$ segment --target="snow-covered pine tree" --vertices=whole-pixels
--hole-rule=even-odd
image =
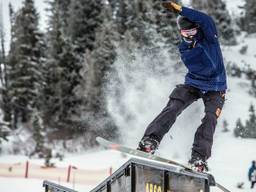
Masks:
[[[172,60],[176,60],[178,65],[180,60],[177,48],[177,46],[180,42],[180,35],[179,31],[177,27],[177,17],[178,15],[174,13],[164,9],[160,2],[159,2],[152,0],[151,1],[153,4],[153,11],[156,15],[155,16],[156,20],[155,24],[157,29],[157,33],[161,35],[160,39],[156,42],[159,44],[162,40],[162,43],[160,43],[164,45],[164,48],[168,49],[169,55],[170,56]],[[181,4],[181,0],[176,0],[176,3]]]
[[[7,85],[5,80],[6,78],[6,64],[5,47],[5,40],[4,27],[2,9],[2,5],[0,4],[0,48],[0,62],[1,70],[0,68],[1,74],[0,72],[1,78],[1,84],[0,88],[1,94],[1,102],[0,106],[3,113],[4,117],[5,118],[1,119],[0,126],[0,144],[2,139],[7,140],[7,135],[8,135],[10,131],[9,127],[10,128],[8,123],[6,123],[6,120],[10,120],[10,115],[11,117],[9,103],[10,99],[11,98],[7,96]],[[5,117],[7,117],[8,115],[9,119]],[[3,119],[3,123],[2,121]]]
[[[68,29],[64,28],[65,37],[72,42],[67,44],[70,45],[71,54],[75,57],[73,61],[67,66],[68,71],[66,71],[66,78],[69,88],[62,90],[70,93],[65,92],[68,104],[65,104],[66,109],[66,113],[68,116],[62,126],[65,126],[65,124],[70,124],[67,127],[80,132],[82,127],[84,127],[83,122],[81,122],[80,114],[83,107],[81,103],[88,104],[93,103],[94,99],[92,100],[86,99],[82,101],[77,98],[75,94],[76,90],[75,89],[81,84],[88,83],[86,82],[82,82],[80,73],[79,72],[83,65],[87,50],[90,52],[94,49],[94,46],[96,38],[96,32],[102,24],[104,16],[101,15],[103,7],[104,1],[99,0],[93,1],[85,0],[74,0],[70,2],[70,8],[68,13],[66,13],[70,15],[66,21],[68,25]],[[90,81],[87,86],[90,86]],[[62,4],[60,7],[64,7]],[[96,109],[93,110],[96,111]]]
[[[11,122],[12,119],[11,98],[10,94],[8,90],[9,85],[8,80],[9,82],[9,75],[8,73],[10,66],[11,65],[7,64],[8,60],[7,58],[5,62],[4,72],[5,76],[4,77],[4,83],[5,81],[2,91],[2,103],[1,107],[3,112],[3,120],[7,122]],[[14,45],[13,41],[14,39],[14,35],[13,30],[14,32],[15,14],[13,8],[11,4],[9,4],[9,14],[11,30],[11,41],[10,46]],[[13,50],[13,48],[12,47],[9,49]],[[14,55],[13,56],[14,58]]]
[[[109,138],[117,136],[117,129],[114,124],[112,119],[108,113],[105,95],[105,89],[106,75],[109,71],[115,59],[116,55],[114,43],[118,40],[117,39],[118,34],[111,28],[114,26],[112,19],[112,12],[111,8],[108,4],[104,4],[101,14],[101,17],[104,18],[101,27],[96,30],[96,39],[94,43],[94,49],[91,51],[87,49],[85,61],[83,64],[83,68],[80,71],[83,80],[77,88],[77,95],[85,102],[82,110],[81,119],[88,125],[86,128],[87,134],[85,134],[91,138],[95,138],[98,134]]]
[[[244,137],[244,134],[245,128],[241,121],[241,119],[239,118],[236,123],[236,126],[234,130],[234,136],[237,137]]]
[[[70,10],[71,2],[73,0],[60,0],[62,1],[58,1],[59,7],[59,12],[62,24],[62,30],[63,34],[67,35],[68,33],[68,27],[69,23],[68,23],[70,15],[70,11],[68,10]]]
[[[192,7],[198,10],[200,10],[204,12],[207,12],[208,8],[208,1],[204,0],[191,0],[191,3]]]
[[[245,16],[243,20],[243,28],[249,33],[255,33],[256,31],[256,5],[254,0],[245,0]]]
[[[163,37],[167,39],[167,44],[173,45],[177,45],[178,44],[180,39],[180,35],[177,26],[177,14],[174,13],[164,9],[161,4],[162,3],[152,0],[151,0],[153,4],[153,12],[155,12],[156,13],[155,18],[156,16],[156,20],[155,24],[157,25],[157,31],[160,32]],[[177,1],[175,2],[180,4],[182,2],[179,0],[175,0]]]
[[[246,122],[245,126],[245,130],[244,137],[249,138],[256,138],[256,120],[255,107],[252,103],[249,108],[249,118]]]
[[[2,3],[0,3],[0,66],[1,64],[0,73],[0,80],[2,85],[4,86],[5,82],[4,81],[4,73],[3,69],[6,68],[6,64],[5,51],[5,41],[4,26],[4,22],[3,24],[4,19],[3,16]]]
[[[206,0],[208,1],[202,0],[192,0],[192,6],[196,9],[207,12],[210,16],[212,16],[215,22],[218,29],[220,38],[223,44],[232,45],[236,44],[236,41],[234,29],[232,23],[232,19],[226,7],[226,3],[222,0]]]
[[[231,27],[233,26],[231,17],[226,7],[226,3],[222,0],[210,0],[208,1],[209,5],[209,9],[208,13],[214,17],[217,27],[218,28],[220,32],[220,36],[223,42],[223,43],[232,45],[236,44],[236,40],[235,35],[234,28]]]
[[[93,50],[93,45],[96,37],[95,34],[96,30],[101,24],[103,20],[104,19],[100,16],[103,4],[103,0],[93,0],[95,1],[87,0],[72,0],[70,6],[70,11],[69,15],[70,15],[68,22],[69,26],[69,34],[75,47],[75,51],[79,54],[81,61],[83,61],[83,57],[86,50],[86,49]]]
[[[8,112],[8,103],[6,102],[7,100],[7,92],[5,79],[6,73],[5,75],[6,70],[4,69],[6,69],[5,42],[4,23],[3,24],[4,19],[3,16],[2,3],[0,3],[0,67],[1,65],[0,74],[1,84],[0,88],[1,94],[1,102],[0,106],[4,114]],[[0,145],[2,140],[6,140],[7,142],[7,136],[8,136],[10,132],[9,126],[6,122],[5,124],[5,118],[0,120]],[[1,150],[1,145],[0,147],[0,152]],[[3,123],[2,121],[3,119]]]
[[[80,67],[77,66],[75,58],[73,51],[71,47],[71,43],[68,37],[65,33],[67,27],[66,24],[66,18],[62,17],[67,14],[65,10],[61,9],[64,7],[62,3],[66,1],[56,0],[50,3],[50,16],[48,29],[47,36],[47,59],[45,65],[45,77],[46,83],[44,87],[43,102],[44,100],[43,112],[44,120],[47,125],[51,127],[58,127],[63,129],[66,127],[71,127],[70,124],[62,127],[65,123],[64,122],[70,121],[70,119],[74,114],[74,107],[77,107],[77,103],[78,101],[75,96],[73,89],[78,85],[80,77],[78,73]]]
[[[134,52],[135,48],[145,52],[155,50],[159,50],[159,44],[162,44],[170,50],[170,55],[174,55],[174,45],[178,44],[180,38],[178,32],[176,25],[176,19],[177,15],[169,11],[165,11],[160,2],[155,1],[151,0],[146,2],[133,0],[132,1],[124,0],[112,0],[112,5],[114,2],[114,17],[115,26],[114,30],[116,30],[120,36],[124,41],[121,45],[126,47],[127,52],[130,50]]]
[[[249,138],[256,138],[256,118],[255,107],[252,103],[249,108],[249,119],[247,120],[246,121],[245,125],[243,125],[240,118],[237,120],[236,127],[234,130],[234,134],[236,137]]]
[[[24,0],[22,8],[16,13],[15,18],[15,23],[12,29],[12,37],[11,46],[9,54],[8,71],[8,95],[12,98],[11,102],[12,106],[12,112],[14,117],[13,122],[13,126],[16,127],[19,119],[23,122],[29,121],[31,117],[31,113],[34,108],[38,107],[38,103],[39,89],[41,86],[41,79],[42,75],[40,70],[43,60],[43,53],[44,43],[42,34],[39,30],[38,23],[38,14],[34,6],[34,0]]]
[[[120,38],[120,42],[119,45],[121,46],[125,46],[127,50],[127,51],[131,51],[135,48],[137,48],[149,45],[151,40],[150,41],[151,35],[147,32],[149,32],[148,27],[146,24],[146,22],[149,17],[145,17],[147,12],[149,8],[149,4],[144,4],[140,1],[132,0],[115,0],[114,17],[113,15],[114,21],[114,28],[113,28],[117,33]],[[148,35],[145,34],[148,33]]]
[[[12,42],[13,42],[15,38],[14,39],[15,34],[14,36],[15,22],[16,14],[14,10],[13,6],[10,2],[9,4],[9,14],[10,22],[11,30],[10,28],[11,35],[11,39],[9,40],[11,40],[10,48],[12,48],[11,46],[13,45]]]

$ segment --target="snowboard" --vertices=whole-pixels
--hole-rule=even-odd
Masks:
[[[145,152],[134,149],[115,143],[107,140],[101,137],[97,137],[96,140],[100,145],[107,149],[115,150],[121,152],[140,157],[147,159],[156,161],[173,165],[180,167],[189,172],[196,173],[198,174],[199,173],[192,169],[190,167],[176,161],[168,159],[155,155],[150,154]],[[226,188],[222,185],[216,182],[215,181],[214,176],[208,173],[201,173],[199,174],[203,174],[207,176],[211,186],[215,186],[224,192],[232,192]]]

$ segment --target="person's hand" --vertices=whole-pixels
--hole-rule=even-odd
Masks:
[[[171,11],[175,13],[180,13],[182,9],[182,6],[177,4],[178,3],[176,3],[172,1],[162,1],[162,6]]]

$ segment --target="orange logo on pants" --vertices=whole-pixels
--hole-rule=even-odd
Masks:
[[[216,116],[219,117],[221,113],[222,110],[219,108],[217,108],[216,112]]]

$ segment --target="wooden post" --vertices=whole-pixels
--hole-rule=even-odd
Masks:
[[[109,170],[109,174],[111,177],[113,170],[113,168],[111,166]]]
[[[69,183],[70,179],[71,170],[72,166],[70,164],[68,168],[67,179],[67,183]]]
[[[25,172],[25,178],[28,178],[29,165],[29,161],[26,161]]]

